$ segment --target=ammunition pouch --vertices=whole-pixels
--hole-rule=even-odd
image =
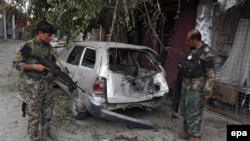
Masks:
[[[47,72],[38,73],[36,72],[27,72],[24,74],[28,77],[27,78],[36,80],[43,79],[51,79],[52,78],[51,73]]]

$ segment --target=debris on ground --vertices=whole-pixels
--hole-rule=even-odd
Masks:
[[[127,131],[123,132],[118,132],[115,136],[116,139],[125,139],[129,141],[137,141],[137,136]]]

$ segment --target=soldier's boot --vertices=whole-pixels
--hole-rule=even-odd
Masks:
[[[41,141],[53,141],[54,140],[52,136],[49,132],[43,131],[42,130],[41,137]]]
[[[199,141],[200,138],[199,137],[191,136],[188,138],[188,141]]]
[[[192,135],[190,135],[184,131],[179,133],[178,134],[178,138],[181,139],[190,139],[188,138]]]

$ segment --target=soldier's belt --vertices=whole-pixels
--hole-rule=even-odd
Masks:
[[[49,79],[45,76],[47,75],[34,75],[26,74],[27,78],[30,79],[38,80],[41,79]]]

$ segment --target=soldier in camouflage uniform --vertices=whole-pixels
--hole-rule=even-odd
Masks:
[[[54,105],[54,97],[51,93],[53,88],[53,78],[48,76],[49,69],[44,66],[33,57],[25,57],[21,50],[25,48],[31,48],[33,54],[45,55],[54,61],[52,53],[53,49],[49,42],[52,40],[54,31],[53,26],[49,23],[45,21],[40,21],[37,25],[35,38],[25,43],[21,48],[16,51],[13,62],[16,69],[21,71],[23,81],[21,84],[21,89],[25,95],[25,101],[27,104],[26,110],[28,117],[28,133],[30,137],[31,141],[52,141],[52,138],[50,132],[52,118]],[[40,133],[39,129],[41,129],[41,133]]]
[[[197,141],[201,137],[200,130],[202,119],[202,114],[204,107],[205,102],[211,97],[212,93],[212,88],[214,84],[215,77],[214,60],[214,54],[211,48],[210,48],[205,44],[201,41],[201,35],[199,31],[194,29],[187,33],[186,38],[186,42],[189,47],[187,51],[186,55],[179,65],[179,69],[183,69],[184,75],[182,80],[181,99],[180,106],[181,114],[184,120],[183,125],[184,131],[179,134],[179,138],[186,139],[190,141]]]

